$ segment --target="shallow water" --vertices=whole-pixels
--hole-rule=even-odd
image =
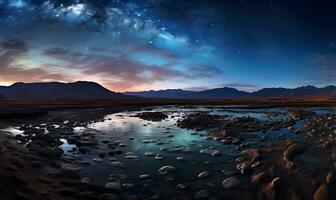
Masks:
[[[177,120],[188,114],[196,112],[206,112],[210,114],[224,116],[228,118],[251,117],[261,121],[269,120],[279,122],[289,118],[285,108],[259,109],[236,109],[220,106],[201,106],[185,107],[165,106],[146,109],[147,110],[166,113],[170,117],[159,122],[146,121],[134,116],[141,111],[123,112],[105,116],[103,121],[91,123],[84,127],[80,126],[74,128],[74,132],[78,134],[87,133],[92,133],[99,144],[91,148],[87,154],[81,154],[75,150],[76,146],[68,143],[65,137],[60,140],[63,144],[59,147],[64,151],[63,158],[82,170],[78,171],[82,178],[88,178],[92,183],[105,184],[112,181],[111,177],[118,179],[122,183],[132,183],[136,187],[135,191],[140,193],[144,184],[153,184],[152,188],[159,190],[164,187],[170,187],[175,190],[177,184],[186,184],[193,192],[211,183],[211,187],[222,188],[221,183],[228,175],[222,172],[236,171],[236,159],[241,152],[237,145],[221,143],[212,139],[205,139],[206,132],[183,129],[176,126]],[[292,130],[285,128],[273,130],[246,133],[244,144],[253,147],[268,144],[269,140],[264,142],[259,139],[264,136],[275,140],[280,139],[304,140],[304,134],[294,134],[301,127],[302,121],[297,121]],[[167,165],[175,167],[177,171],[163,175],[158,171],[161,167]],[[321,115],[336,113],[330,108],[313,108],[311,109]],[[299,164],[303,166],[308,162],[315,161],[316,157],[298,156]],[[109,144],[118,144],[116,150],[120,150],[124,153],[113,156],[106,155],[113,150],[108,147]],[[14,135],[23,134],[17,127],[9,127],[3,130]],[[203,150],[218,150],[220,156],[199,153]],[[196,177],[203,171],[210,171],[210,177],[203,179]],[[141,174],[150,174],[151,180],[138,179]],[[61,126],[54,123],[53,127],[57,129]],[[106,154],[102,159],[98,156],[102,153]],[[177,157],[182,157],[186,160],[177,160]],[[150,152],[154,156],[145,156]],[[39,125],[45,128],[45,123]],[[159,161],[156,157],[163,157]],[[64,120],[64,124],[69,122]],[[120,166],[116,166],[119,161]]]
[[[221,169],[225,169],[225,165],[232,165],[233,157],[235,150],[233,145],[224,145],[218,141],[210,140],[204,140],[205,132],[199,132],[178,128],[175,123],[182,115],[178,113],[171,114],[169,119],[158,122],[150,122],[134,117],[135,112],[126,112],[106,116],[105,121],[89,124],[87,128],[81,131],[96,132],[96,136],[99,141],[107,140],[115,142],[119,142],[127,146],[118,148],[123,150],[124,154],[115,156],[117,160],[123,163],[123,167],[110,167],[108,158],[104,158],[102,162],[94,162],[98,152],[108,152],[107,145],[103,144],[96,150],[82,157],[85,161],[89,161],[93,164],[83,168],[82,175],[87,176],[93,180],[99,182],[106,182],[111,173],[120,173],[127,174],[130,179],[136,180],[140,174],[149,174],[160,179],[166,178],[158,175],[158,169],[165,165],[171,165],[176,167],[177,171],[173,174],[176,181],[180,183],[194,181],[197,177],[197,173],[210,169],[218,174],[213,177],[221,175]],[[223,155],[219,158],[208,155],[200,154],[200,150],[214,148],[220,151]],[[157,160],[153,157],[149,157],[145,156],[145,152],[151,152],[162,156],[164,160]],[[131,152],[140,158],[133,160],[125,158],[126,152]],[[175,158],[184,156],[187,160],[183,161],[179,161]],[[192,171],[180,170],[188,168],[188,166],[193,167]],[[155,144],[155,141],[159,141],[163,144]],[[211,162],[211,164],[205,164],[205,162]],[[166,150],[159,150],[164,147]],[[177,152],[169,152],[172,150]],[[133,140],[129,139],[132,136]]]
[[[244,110],[244,112],[233,112],[221,109],[216,109],[203,107],[191,108],[167,107],[156,107],[150,110],[164,112],[169,115],[168,119],[158,122],[151,122],[134,117],[139,111],[118,113],[106,116],[102,122],[91,123],[86,128],[80,127],[74,128],[78,132],[88,132],[95,133],[96,139],[100,142],[97,149],[94,149],[85,155],[77,154],[66,154],[66,156],[77,157],[82,161],[91,163],[82,168],[81,172],[82,177],[88,177],[91,181],[103,184],[107,183],[111,174],[123,174],[128,175],[126,179],[120,182],[125,183],[129,182],[141,185],[145,182],[139,179],[139,175],[144,174],[149,174],[155,181],[158,186],[167,184],[166,178],[173,178],[173,185],[182,183],[194,188],[198,188],[208,182],[212,182],[215,187],[221,188],[221,183],[227,176],[221,171],[235,171],[235,167],[236,163],[235,158],[242,152],[236,149],[238,145],[224,144],[219,141],[203,139],[207,132],[182,129],[177,127],[176,123],[178,119],[187,114],[200,111],[218,115],[229,115],[229,117],[255,117],[261,120],[266,120],[265,110]],[[297,139],[295,135],[287,129],[282,129],[264,133],[258,132],[250,133],[246,137],[250,146],[256,146],[262,144],[259,140],[261,136],[266,134],[271,137],[285,137]],[[112,143],[117,142],[124,144],[117,149],[123,150],[123,154],[114,156],[112,161],[120,161],[123,167],[114,167],[110,164],[109,155],[100,160],[98,154],[102,152],[106,153],[110,151],[107,144],[101,143],[104,139]],[[176,172],[163,176],[159,174],[158,169],[164,165],[168,165],[176,167]],[[206,149],[214,149],[219,151],[221,155],[216,157],[206,154],[201,154],[200,151]],[[207,171],[212,174],[206,179],[200,179],[196,177],[202,171]],[[153,157],[149,157],[145,156],[145,152],[150,152],[163,157],[163,160],[157,160]],[[127,151],[139,157],[136,160],[126,158]],[[281,117],[275,116],[272,120],[279,120],[287,116],[281,113]],[[176,159],[183,156],[186,160],[182,161]],[[161,142],[160,146],[154,142]],[[164,147],[164,151],[159,149]],[[300,126],[298,123],[295,128]]]

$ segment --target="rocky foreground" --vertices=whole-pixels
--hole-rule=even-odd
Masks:
[[[232,143],[237,144],[237,149],[241,149],[241,153],[237,158],[237,169],[240,173],[242,177],[250,180],[250,189],[246,193],[245,199],[268,199],[272,200],[279,199],[302,200],[300,199],[329,200],[334,199],[336,194],[335,168],[336,162],[336,114],[320,116],[308,110],[288,110],[289,119],[278,122],[267,121],[263,123],[252,118],[237,118],[233,120],[228,120],[220,116],[216,116],[199,113],[190,115],[179,121],[179,126],[186,128],[201,130],[204,129],[209,130],[210,134],[208,137],[226,144]],[[273,139],[263,136],[259,138],[260,143],[259,147],[249,147],[246,137],[246,133],[260,131],[264,133],[269,130],[278,130],[281,129],[287,129],[295,135],[302,135],[303,139],[294,141],[284,136]],[[238,180],[233,177],[223,182],[224,188],[233,187],[240,185]],[[302,123],[299,129],[295,130],[293,124]],[[316,161],[311,161],[309,157],[315,157]],[[239,199],[235,196],[231,196],[232,199]]]
[[[188,188],[188,183],[171,184],[161,191],[149,188],[154,183],[150,174],[139,174],[139,181],[146,181],[142,188],[130,183],[121,183],[122,178],[120,174],[110,178],[110,182],[103,184],[97,184],[80,175],[79,168],[70,160],[63,157],[61,138],[76,146],[70,151],[82,156],[96,150],[98,145],[102,143],[108,147],[108,151],[98,153],[93,162],[100,162],[107,157],[112,167],[119,167],[124,164],[116,159],[116,155],[123,155],[130,160],[138,160],[140,157],[131,152],[126,153],[122,149],[127,145],[122,141],[99,140],[94,133],[87,133],[76,134],[73,127],[84,126],[91,122],[100,121],[107,114],[124,110],[125,108],[111,109],[66,110],[50,112],[45,116],[32,120],[26,119],[18,121],[12,118],[5,123],[19,125],[24,135],[11,136],[4,132],[0,133],[0,158],[2,162],[0,166],[0,199],[8,200],[15,199],[99,199],[104,200],[123,199],[242,199],[275,200],[279,199],[299,200],[303,199],[326,200],[334,199],[336,190],[335,170],[336,156],[336,114],[319,115],[307,109],[288,109],[284,111],[287,117],[280,120],[261,120],[251,117],[237,117],[233,118],[223,115],[215,115],[204,112],[187,113],[177,120],[177,124],[180,128],[207,132],[207,135],[198,134],[206,140],[213,140],[224,145],[232,145],[235,149],[235,160],[229,162],[234,162],[235,170],[223,170],[225,177],[220,183],[220,188],[216,187],[209,179],[213,175],[210,170],[199,172],[195,179],[205,180],[205,185],[195,191]],[[133,116],[146,120],[157,122],[173,116],[163,112],[153,112],[149,110]],[[179,168],[173,164],[160,166],[155,172],[163,176],[176,173],[176,171],[191,170],[197,166],[188,164],[188,168]],[[221,156],[222,152],[215,148],[209,148],[200,150],[200,155],[208,155],[225,162]],[[151,152],[145,152],[145,157],[163,160],[164,156]],[[162,152],[185,152],[190,150],[186,148],[168,149],[161,147]],[[156,140],[142,140],[146,144],[166,145],[166,143],[158,139]],[[270,119],[283,115],[283,113],[269,112],[264,114]],[[267,133],[271,131],[287,132],[274,137]],[[188,162],[184,156],[177,156],[176,160],[183,162]],[[168,127],[166,131],[167,137],[173,137]],[[81,162],[82,167],[90,163]],[[245,114],[241,111],[229,111],[238,113]],[[165,181],[174,182],[167,177]]]

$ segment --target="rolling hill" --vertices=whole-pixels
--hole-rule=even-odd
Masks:
[[[90,82],[78,81],[80,82],[68,83],[52,82],[30,83],[15,83],[10,86],[0,86],[0,94],[6,98],[15,99],[62,99],[66,98],[73,99],[81,99],[104,98],[118,99],[125,98],[133,98],[126,95],[119,93],[113,92],[94,82]]]

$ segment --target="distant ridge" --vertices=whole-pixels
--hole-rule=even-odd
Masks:
[[[226,88],[220,88],[195,92],[197,91],[191,91],[179,89],[175,89],[161,90],[156,91],[150,90],[152,91],[136,92],[126,92],[123,94],[129,95],[148,98],[157,98],[178,99],[195,99],[200,98],[198,99],[217,98],[238,98],[247,96],[249,93],[237,90],[238,89],[224,87]]]
[[[15,99],[68,99],[82,99],[105,98],[117,99],[126,98],[133,98],[126,95],[119,93],[113,92],[94,82],[79,81],[71,83],[51,82],[29,83],[15,83],[10,86],[0,86],[0,95],[6,98]]]
[[[295,89],[281,88],[265,88],[255,92],[251,93],[237,90],[237,89],[225,87],[223,88],[217,88],[208,90],[200,91],[193,91],[177,89],[161,90],[154,91],[154,90],[149,91],[135,92],[125,92],[124,94],[130,95],[147,98],[155,98],[178,99],[203,99],[226,98],[286,98],[290,98],[311,97],[309,96],[318,97],[336,97],[336,86],[328,86],[320,88],[313,86],[302,86],[304,87],[293,88]]]
[[[313,96],[328,97],[332,97],[336,96],[336,87],[334,86],[328,86],[320,88],[313,86],[302,86],[304,87],[293,88],[295,89],[279,88],[265,88],[260,90],[256,92],[251,93],[250,97],[258,97],[263,98],[267,97],[278,98],[289,98],[306,97]]]
[[[19,99],[99,99],[103,98],[110,99],[144,98],[163,99],[236,99],[241,98],[245,99],[252,98],[250,99],[267,98],[291,98],[314,97],[331,97],[336,98],[336,86],[328,86],[320,88],[313,86],[305,86],[291,89],[285,88],[265,88],[251,93],[227,87],[198,91],[193,91],[178,89],[159,90],[155,91],[154,90],[139,92],[134,92],[116,93],[105,88],[96,82],[79,81],[71,83],[51,82],[25,83],[15,83],[10,86],[0,86],[0,98]]]

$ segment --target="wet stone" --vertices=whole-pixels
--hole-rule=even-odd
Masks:
[[[160,172],[173,172],[177,169],[173,166],[164,166],[160,168],[159,171]]]
[[[231,189],[236,187],[240,185],[240,183],[239,179],[238,179],[235,177],[231,177],[226,179],[222,182],[222,184],[225,190],[226,189]]]
[[[141,179],[150,179],[151,177],[151,175],[147,174],[143,174],[138,177]]]
[[[209,197],[210,195],[208,191],[204,189],[197,191],[194,195],[194,199],[205,199]]]
[[[105,186],[106,189],[114,190],[119,191],[121,190],[121,187],[120,182],[108,182],[110,183],[106,183]]]
[[[198,178],[202,178],[200,179],[206,178],[210,176],[210,172],[206,171],[202,172],[198,174]]]

